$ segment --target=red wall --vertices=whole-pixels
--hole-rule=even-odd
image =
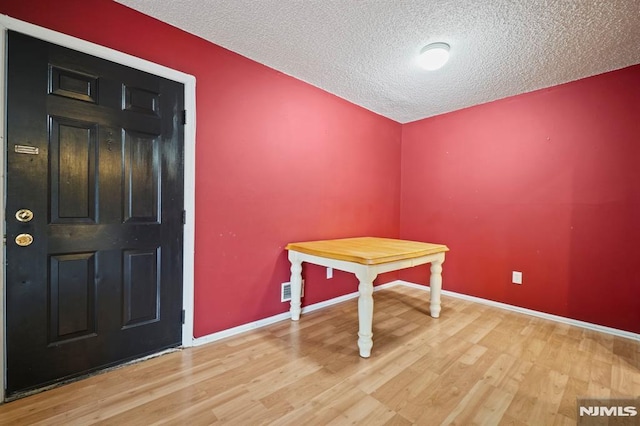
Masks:
[[[195,335],[200,336],[283,312],[288,308],[278,300],[280,283],[288,280],[288,264],[283,247],[289,241],[362,235],[387,236],[446,243],[451,249],[444,267],[444,286],[450,290],[640,333],[639,260],[640,174],[640,70],[639,66],[401,126],[320,90],[108,0],[58,0],[54,2],[18,0],[0,3],[1,13],[132,54],[196,76],[197,84]],[[320,267],[307,267],[306,305],[357,290],[354,277],[339,272],[327,282]],[[402,279],[426,283],[427,267],[403,272]],[[524,286],[510,284],[512,269],[524,272]]]
[[[403,125],[401,180],[401,238],[445,243],[452,249],[444,266],[444,287],[453,291],[639,333],[640,325],[640,65],[544,90],[518,96]],[[400,275],[402,279],[425,282],[427,271],[415,268]],[[511,284],[511,270],[523,271],[523,286]]]
[[[287,311],[288,305],[279,301],[280,284],[289,279],[289,266],[284,248],[287,242],[364,235],[397,237],[399,230],[400,147],[401,125],[290,77],[108,0],[59,0],[52,2],[37,0],[0,2],[0,13],[100,44],[194,75],[197,81],[195,314],[195,335],[200,336]],[[325,280],[323,268],[309,266],[305,270],[307,282],[305,305],[356,291],[356,279],[352,275],[337,273],[331,281]]]

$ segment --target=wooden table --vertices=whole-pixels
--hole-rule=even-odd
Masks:
[[[378,274],[430,263],[430,313],[433,318],[438,318],[440,313],[440,297],[442,282],[442,265],[445,259],[445,252],[449,250],[446,245],[373,237],[352,238],[293,243],[286,246],[291,267],[291,317],[294,321],[299,320],[301,311],[301,282],[302,262],[305,262],[348,272],[354,273],[359,281],[358,315],[359,319],[358,347],[361,357],[369,358],[373,344],[372,338],[373,302],[373,282]]]

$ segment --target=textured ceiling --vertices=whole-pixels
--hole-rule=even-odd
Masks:
[[[640,0],[236,0],[117,0],[117,1],[289,75],[293,76],[382,115],[403,123],[629,66],[640,63]],[[451,59],[441,70],[429,72],[417,68],[415,57],[426,44],[441,41],[451,44]]]

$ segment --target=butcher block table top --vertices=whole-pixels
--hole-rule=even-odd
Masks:
[[[385,238],[369,237],[351,238],[291,243],[286,246],[286,250],[291,250],[315,256],[352,262],[367,265],[374,265],[414,258],[447,251],[450,249],[445,245]]]

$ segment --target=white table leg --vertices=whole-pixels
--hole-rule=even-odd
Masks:
[[[440,258],[431,262],[430,273],[431,271],[430,280],[430,313],[433,318],[437,318],[440,316],[441,306],[441,302],[442,274],[442,265],[445,259],[443,252]]]
[[[301,274],[302,270],[302,261],[298,259],[295,251],[289,251],[288,257],[291,264],[290,272],[291,271],[290,281],[291,289],[291,298],[290,307],[291,319],[295,321],[299,320],[301,312],[301,290],[302,278]]]
[[[368,268],[364,267],[361,271],[355,273],[359,281],[359,286],[358,313],[359,321],[358,344],[360,356],[364,358],[369,358],[373,344],[372,336],[373,304],[373,282],[377,275]]]

